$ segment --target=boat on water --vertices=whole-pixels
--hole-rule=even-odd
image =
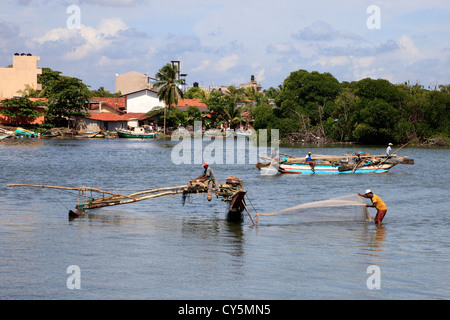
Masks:
[[[223,131],[216,129],[210,129],[206,131],[205,130],[204,136],[206,137],[225,138],[231,137],[234,133],[233,130],[227,129],[224,131]]]
[[[100,132],[101,131],[95,132],[88,131],[86,132],[81,132],[75,135],[73,135],[73,138],[93,138],[97,136]]]
[[[36,184],[7,184],[8,187],[29,187],[48,188],[78,191],[78,203],[75,207],[75,211],[69,209],[69,218],[75,218],[84,215],[88,210],[105,207],[118,205],[135,203],[135,202],[167,196],[174,196],[178,194],[182,194],[182,204],[184,205],[187,197],[194,194],[203,193],[209,194],[210,191],[227,203],[225,215],[227,221],[238,222],[242,222],[244,219],[243,211],[246,210],[254,225],[253,220],[246,207],[244,198],[247,192],[243,187],[243,180],[233,176],[226,178],[226,183],[215,186],[212,190],[208,188],[208,180],[202,179],[193,179],[189,181],[189,184],[169,187],[155,188],[142,190],[129,194],[118,193],[121,189],[111,189],[103,190],[86,186],[80,187],[69,187],[48,185]],[[94,193],[100,194],[95,198]]]
[[[244,198],[247,192],[243,187],[243,180],[234,176],[230,176],[225,179],[225,184],[220,184],[211,190],[217,197],[221,197],[222,201],[226,202],[227,206],[225,212],[225,217],[228,222],[240,222],[244,221],[244,209],[248,214],[251,219],[251,217],[246,206]],[[183,190],[182,204],[185,205],[186,197],[191,194],[200,193],[209,193],[210,189],[208,189],[208,181],[200,179],[193,179],[189,181],[189,185]]]
[[[342,174],[365,173],[383,173],[387,172],[393,167],[399,164],[413,165],[415,161],[407,156],[399,156],[393,155],[388,157],[385,155],[372,155],[365,153],[357,153],[356,157],[348,154],[340,156],[338,155],[314,155],[311,157],[314,165],[307,163],[306,158],[299,158],[292,156],[280,154],[280,156],[272,158],[268,157],[260,157],[266,160],[255,165],[259,170],[272,168],[276,169],[279,173],[286,174]]]
[[[235,131],[235,132],[236,137],[247,137],[247,138],[251,136],[253,133],[254,132],[250,129],[245,130],[239,129]]]
[[[157,132],[152,132],[146,131],[146,129],[142,127],[135,127],[130,130],[124,129],[118,129],[116,130],[119,138],[155,138],[159,135],[158,134]]]

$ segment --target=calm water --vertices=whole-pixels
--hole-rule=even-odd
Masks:
[[[449,200],[450,150],[405,148],[398,155],[408,155],[415,160],[415,166],[397,165],[388,174],[374,175],[305,176],[299,175],[261,176],[252,164],[226,164],[213,166],[220,181],[231,174],[242,178],[249,195],[249,208],[252,214],[273,211],[312,201],[321,200],[363,191],[369,187],[384,200],[389,209],[381,228],[366,222],[336,222],[302,223],[294,216],[261,217],[258,227],[253,227],[248,217],[241,225],[224,221],[225,204],[218,199],[208,202],[205,196],[193,196],[183,208],[180,197],[154,199],[126,205],[94,210],[79,219],[69,220],[66,213],[76,205],[77,192],[32,188],[7,188],[6,183],[30,183],[69,186],[89,186],[103,188],[147,188],[185,184],[202,173],[201,165],[174,165],[170,158],[175,142],[154,140],[99,139],[86,141],[65,140],[4,141],[0,143],[0,299],[446,299],[450,299],[449,230]],[[373,154],[383,153],[384,148],[344,146],[325,148],[281,148],[282,152],[303,157],[310,149],[313,153],[328,154],[353,153],[357,148]],[[68,289],[66,285],[69,265],[78,265],[81,272],[81,289]],[[366,284],[369,274],[366,269],[373,264],[380,268],[381,289],[369,290]]]

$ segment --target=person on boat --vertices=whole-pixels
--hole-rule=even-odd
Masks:
[[[357,194],[362,197],[371,199],[372,205],[366,205],[366,207],[373,207],[377,209],[377,213],[374,219],[375,224],[381,225],[381,223],[384,217],[387,212],[387,208],[385,204],[381,199],[380,197],[374,194],[373,193],[370,189],[367,189],[364,195],[363,195],[359,193]]]
[[[315,164],[313,160],[312,162],[312,159],[311,152],[308,152],[308,153],[305,160],[306,164],[309,164],[313,172],[314,174],[315,172]]]
[[[362,152],[360,150],[359,152],[355,152],[356,158],[354,158],[354,162],[358,164],[364,160],[361,157]]]
[[[393,146],[393,144],[391,143],[389,143],[387,148],[386,151],[386,156],[389,157],[390,157],[392,151],[391,146]]]
[[[212,197],[212,189],[218,185],[217,180],[215,176],[214,172],[206,161],[203,164],[204,171],[203,175],[204,179],[208,181],[208,201],[211,201]]]

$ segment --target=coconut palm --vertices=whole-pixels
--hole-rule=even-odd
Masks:
[[[183,99],[183,93],[177,84],[181,84],[184,81],[178,77],[178,69],[176,65],[172,65],[168,63],[163,67],[159,70],[155,77],[157,81],[154,85],[154,88],[159,91],[157,93],[159,100],[164,102],[169,109],[174,105],[178,104],[178,98]],[[166,108],[164,108],[164,134],[166,134]]]

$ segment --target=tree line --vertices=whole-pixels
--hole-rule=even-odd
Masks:
[[[156,74],[158,94],[161,100],[169,107],[152,110],[147,115],[159,115],[169,127],[186,126],[192,125],[194,121],[202,120],[206,128],[224,126],[234,128],[252,121],[254,129],[279,129],[280,137],[286,142],[352,142],[362,144],[385,144],[389,142],[398,144],[412,141],[419,144],[434,139],[440,139],[446,143],[450,142],[450,85],[437,85],[433,88],[426,88],[418,83],[391,84],[388,80],[366,78],[358,81],[340,82],[330,73],[309,72],[305,70],[294,71],[276,88],[271,87],[260,93],[253,88],[237,88],[231,85],[224,90],[214,90],[207,92],[197,87],[192,88],[185,92],[179,90],[180,81],[176,77],[176,70],[171,70],[171,65],[167,64]],[[112,94],[101,87],[97,90],[90,90],[80,79],[64,76],[59,72],[44,67],[42,74],[37,77],[43,88],[40,92],[28,87],[22,94],[25,98],[4,100],[2,115],[33,118],[42,114],[32,109],[33,103],[27,101],[29,97],[43,97],[48,98],[45,127],[59,126],[68,116],[86,113],[89,98],[94,96],[109,97],[120,96],[120,93]],[[210,112],[208,117],[204,117],[196,107],[189,107],[187,111],[183,112],[173,107],[180,98],[201,99],[207,106]]]
[[[318,142],[353,142],[361,144],[370,144],[403,143],[410,141],[421,143],[433,138],[439,138],[448,142],[450,135],[450,85],[440,85],[433,89],[426,89],[418,83],[391,84],[388,80],[367,78],[351,82],[340,82],[330,73],[309,72],[305,70],[299,70],[291,73],[277,89],[272,88],[264,93],[274,98],[275,108],[263,103],[254,109],[252,114],[255,120],[255,128],[279,129],[282,137],[295,141]]]

